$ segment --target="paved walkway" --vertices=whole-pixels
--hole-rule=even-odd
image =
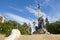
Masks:
[[[16,39],[17,40],[60,40],[60,35],[22,35],[22,36]]]
[[[60,35],[54,35],[50,34],[52,35],[40,34],[42,35],[22,35],[18,38],[14,39],[17,40],[60,40]],[[4,40],[5,36],[4,38],[4,35],[0,35],[0,40]]]

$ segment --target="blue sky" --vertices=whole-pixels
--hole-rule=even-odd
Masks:
[[[13,20],[18,22],[22,24],[24,23],[22,22],[26,22],[28,24],[29,22],[32,26],[32,22],[35,21],[37,23],[37,14],[38,16],[37,5],[39,1],[40,3],[41,8],[40,6],[40,8],[41,14],[45,15],[43,16],[45,20],[46,16],[48,18],[50,22],[55,22],[55,21],[60,19],[60,0],[0,0],[0,14],[5,16],[7,20]],[[36,25],[37,25],[38,24],[36,24]]]

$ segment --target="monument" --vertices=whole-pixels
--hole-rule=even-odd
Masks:
[[[36,31],[33,32],[33,34],[49,34],[49,31],[48,33],[44,25],[44,21],[43,16],[40,11],[40,4],[38,4],[38,27],[36,27]]]

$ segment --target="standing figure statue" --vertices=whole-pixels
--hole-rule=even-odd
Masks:
[[[38,17],[38,26],[39,28],[43,28],[44,24],[44,20],[41,16],[39,19]]]
[[[44,34],[45,33],[44,28],[44,20],[41,16],[38,20],[38,27],[39,29],[38,30],[40,34]]]

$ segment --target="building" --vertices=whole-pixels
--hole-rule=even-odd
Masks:
[[[7,20],[6,19],[3,15],[0,15],[0,22],[3,23]]]

